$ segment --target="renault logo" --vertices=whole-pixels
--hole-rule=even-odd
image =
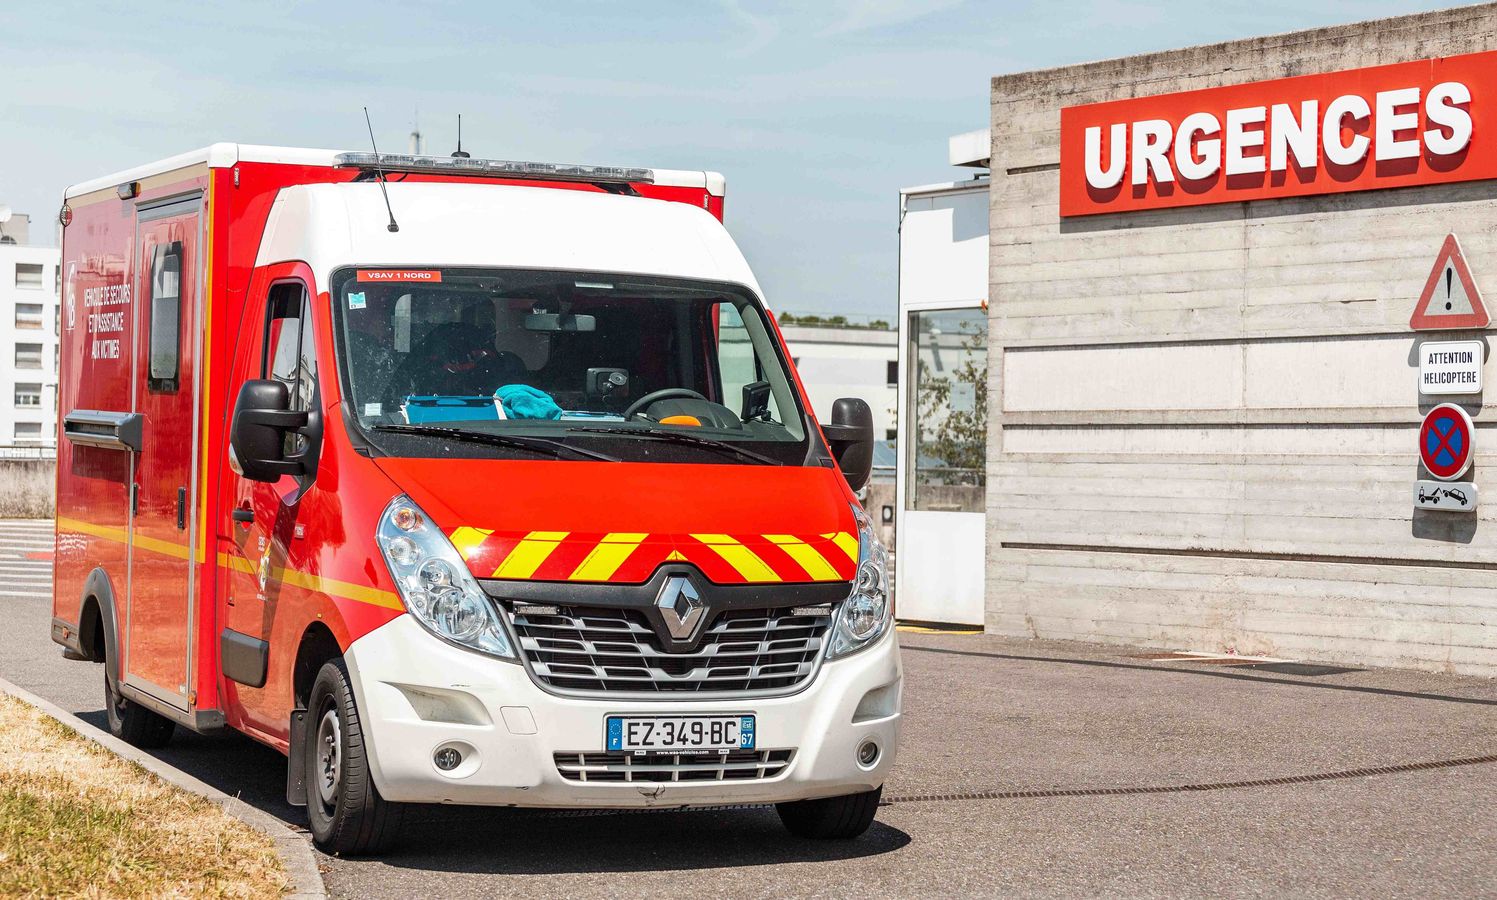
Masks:
[[[658,595],[656,602],[668,631],[674,639],[684,641],[693,637],[705,613],[706,605],[687,576],[673,575],[666,579]]]

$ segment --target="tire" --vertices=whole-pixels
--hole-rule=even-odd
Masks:
[[[158,749],[167,745],[174,733],[175,723],[127,698],[120,693],[115,678],[109,673],[114,660],[105,659],[105,670],[106,717],[111,734],[133,746],[144,749]]]
[[[819,799],[777,803],[776,809],[785,827],[793,834],[799,837],[815,839],[853,839],[865,833],[874,820],[882,791],[881,786],[873,790],[848,795]]]
[[[302,749],[307,810],[314,843],[326,853],[341,855],[378,855],[390,849],[398,835],[403,806],[383,799],[372,779],[360,718],[345,664],[339,658],[322,665],[309,695],[307,728]]]

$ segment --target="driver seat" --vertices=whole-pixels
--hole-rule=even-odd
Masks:
[[[457,396],[489,396],[505,384],[526,382],[529,373],[519,356],[511,352],[497,350],[484,329],[461,323],[449,323],[435,327],[422,341],[418,357],[424,362],[420,378],[423,383],[413,384],[411,389],[419,392]]]

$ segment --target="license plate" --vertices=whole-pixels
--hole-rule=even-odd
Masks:
[[[606,750],[626,752],[717,753],[755,748],[755,717],[751,715],[727,716],[606,716]]]

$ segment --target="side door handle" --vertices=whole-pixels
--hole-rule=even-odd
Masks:
[[[187,491],[186,487],[179,487],[177,491],[176,522],[178,530],[185,530],[186,526],[187,504]]]

